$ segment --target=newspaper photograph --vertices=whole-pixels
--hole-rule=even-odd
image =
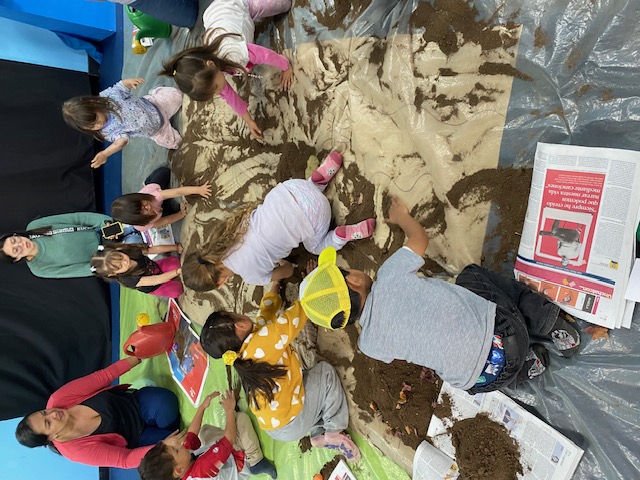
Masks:
[[[454,460],[426,441],[422,441],[416,450],[413,463],[413,480],[453,480],[459,478],[458,466]]]
[[[634,255],[635,235],[640,204],[639,176],[640,152],[612,149],[538,143],[527,210],[514,271],[516,278],[550,299],[575,317],[610,328],[629,326],[634,302],[624,299]]]
[[[584,452],[578,446],[551,427],[521,407],[507,396],[497,391],[483,394],[469,395],[464,391],[456,389],[444,382],[440,393],[439,402],[442,402],[443,395],[448,395],[452,406],[452,418],[441,419],[433,415],[427,433],[432,440],[434,446],[448,456],[451,461],[455,461],[455,452],[448,429],[457,420],[474,417],[479,413],[485,413],[493,420],[505,426],[509,433],[519,444],[524,474],[518,477],[524,480],[562,480],[571,478]],[[424,480],[457,477],[423,476]],[[421,462],[425,463],[429,460],[418,459],[417,451],[414,463]],[[426,456],[432,454],[425,450],[422,455]]]
[[[199,404],[209,366],[209,357],[201,346],[199,337],[191,327],[191,322],[186,315],[182,312],[174,299],[170,299],[167,314],[166,321],[173,323],[176,327],[175,339],[171,349],[166,353],[172,376],[194,406]]]

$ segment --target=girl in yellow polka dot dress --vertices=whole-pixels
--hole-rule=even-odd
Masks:
[[[214,358],[223,358],[226,365],[233,366],[238,374],[248,399],[249,407],[255,415],[261,428],[272,438],[283,441],[297,441],[309,434],[313,446],[338,449],[350,461],[357,461],[361,457],[358,448],[343,431],[348,426],[349,416],[346,397],[337,373],[333,367],[324,361],[319,363],[303,375],[298,355],[290,343],[300,332],[307,321],[307,317],[298,301],[278,315],[282,302],[278,294],[280,282],[274,282],[271,290],[261,299],[260,310],[255,323],[248,316],[224,311],[215,312],[210,315],[201,332],[201,343],[205,351]]]

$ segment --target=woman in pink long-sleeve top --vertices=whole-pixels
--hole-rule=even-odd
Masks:
[[[157,387],[147,387],[137,390],[128,389],[128,385],[111,386],[113,381],[140,363],[140,359],[132,356],[113,364],[106,368],[67,383],[51,395],[44,410],[40,410],[27,415],[19,424],[16,430],[16,437],[21,444],[31,448],[38,446],[46,446],[72,461],[94,466],[124,468],[137,468],[141,460],[150,448],[179,427],[178,399],[171,391]]]

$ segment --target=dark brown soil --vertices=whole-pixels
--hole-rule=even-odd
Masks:
[[[338,455],[332,459],[325,464],[322,468],[320,472],[319,472],[325,480],[330,480],[330,476],[333,471],[341,460],[345,460],[346,462],[346,458],[342,455]]]
[[[539,25],[535,30],[534,35],[534,46],[537,48],[541,48],[549,44],[549,39],[547,35],[545,33]]]
[[[302,453],[305,453],[313,448],[311,444],[310,437],[308,436],[304,436],[299,442],[299,447]]]
[[[441,419],[450,418],[452,414],[452,403],[449,394],[444,393],[440,401],[436,406],[433,413],[435,416]]]
[[[523,474],[523,468],[520,462],[520,453],[518,445],[503,425],[493,421],[486,414],[478,414],[477,417],[456,421],[450,429],[453,445],[456,451],[456,460],[460,469],[461,477],[467,480],[516,480],[519,474]]]

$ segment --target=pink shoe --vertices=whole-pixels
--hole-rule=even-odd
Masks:
[[[320,448],[329,448],[339,450],[346,458],[348,462],[357,462],[362,458],[358,448],[348,435],[340,432],[328,432],[323,435],[319,435],[311,438],[311,443],[313,447]]]
[[[311,181],[316,184],[323,185],[327,185],[335,175],[342,165],[343,159],[342,155],[337,151],[331,151],[329,154],[318,168],[311,174]]]
[[[370,218],[355,225],[350,225],[337,227],[335,231],[337,236],[344,240],[350,241],[351,240],[365,239],[371,237],[374,232],[376,221],[374,218]]]

